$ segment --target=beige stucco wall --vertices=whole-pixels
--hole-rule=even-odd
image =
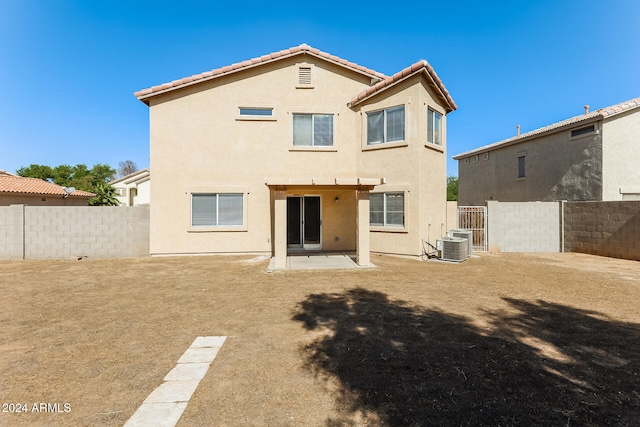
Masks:
[[[7,206],[15,204],[22,204],[32,206],[87,206],[87,200],[89,199],[71,197],[63,198],[62,196],[54,195],[45,195],[31,196],[0,194],[0,206]]]
[[[552,134],[542,136],[464,158],[459,160],[459,205],[483,206],[487,200],[497,200],[504,202],[570,200],[601,200],[602,193],[602,121],[598,122],[584,122]],[[571,130],[589,125],[595,123],[597,133],[571,138]],[[518,156],[525,154],[526,179],[518,178]]]
[[[431,234],[439,235],[446,213],[446,166],[444,149],[426,149],[427,104],[445,113],[432,99],[421,77],[416,77],[353,109],[347,104],[351,97],[370,86],[370,78],[316,58],[305,59],[312,68],[313,88],[296,88],[300,57],[294,57],[154,97],[150,101],[151,168],[153,174],[150,254],[205,253],[272,253],[274,190],[265,185],[265,178],[307,181],[312,178],[318,182],[335,182],[335,178],[386,177],[388,183],[379,190],[401,188],[407,191],[407,228],[399,233],[371,232],[371,250],[376,251],[420,255],[420,238],[428,234],[427,220],[431,218]],[[324,250],[355,250],[356,194],[353,188],[319,187],[285,187],[288,194],[315,194],[321,196],[323,221],[322,236]],[[245,225],[231,230],[203,231],[190,228],[190,196],[192,192],[237,192],[245,194]],[[407,142],[400,147],[363,151],[366,123],[365,111],[405,103]],[[334,146],[328,149],[302,149],[292,146],[292,113],[334,113]],[[265,120],[246,120],[239,116],[238,107],[274,108],[273,118]]]
[[[640,199],[640,169],[637,164],[640,157],[640,114],[637,110],[614,116],[603,123],[603,201],[615,201],[623,199],[623,192],[625,198],[629,200],[636,198]]]

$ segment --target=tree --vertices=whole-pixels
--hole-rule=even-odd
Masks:
[[[95,164],[90,170],[85,164],[80,164],[73,166],[65,164],[54,167],[44,165],[32,164],[27,167],[22,167],[17,170],[18,176],[37,178],[49,181],[61,186],[68,187],[73,187],[80,190],[96,193],[99,184],[110,182],[115,176],[116,170],[105,164]]]
[[[137,171],[137,166],[134,161],[128,160],[123,161],[119,162],[118,167],[118,177],[123,177],[133,173]]]
[[[457,201],[458,199],[458,177],[454,176],[448,176],[447,179],[447,201]]]
[[[119,202],[115,196],[115,188],[105,182],[101,182],[95,186],[93,191],[96,195],[96,196],[88,200],[88,206],[115,206],[119,205]]]

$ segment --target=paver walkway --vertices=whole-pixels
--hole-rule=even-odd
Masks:
[[[151,426],[166,427],[174,427],[185,410],[190,399],[201,380],[206,374],[210,366],[226,339],[226,336],[207,336],[205,337],[197,337],[191,345],[179,359],[175,368],[166,375],[163,383],[150,394],[140,407],[126,423],[125,427]]]

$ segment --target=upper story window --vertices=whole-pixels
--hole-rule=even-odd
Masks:
[[[333,114],[293,114],[293,146],[300,146],[329,147],[334,145],[334,137]]]
[[[525,178],[526,176],[525,163],[526,155],[523,154],[519,154],[517,159],[518,173],[518,178]]]
[[[404,140],[405,136],[405,106],[398,106],[367,113],[367,145],[377,144]]]
[[[591,125],[576,129],[572,130],[571,133],[571,138],[592,133],[596,132],[595,131],[595,124],[591,124]]]
[[[427,130],[428,132],[427,137],[427,141],[433,144],[438,145],[442,145],[441,134],[441,123],[442,115],[436,111],[428,108],[428,117]]]
[[[261,108],[243,107],[239,107],[239,116],[247,116],[252,117],[250,116],[267,117],[273,117],[273,108]]]

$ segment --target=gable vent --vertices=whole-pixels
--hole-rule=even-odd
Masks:
[[[299,85],[311,85],[311,68],[309,67],[299,67]]]

